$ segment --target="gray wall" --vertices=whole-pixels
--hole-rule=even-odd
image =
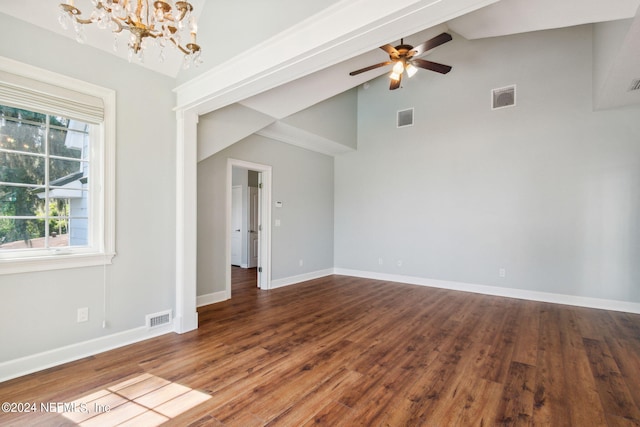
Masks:
[[[227,159],[231,158],[272,166],[272,201],[283,201],[283,208],[272,207],[272,220],[281,219],[281,227],[272,227],[272,279],[279,279],[331,268],[333,264],[333,158],[317,153],[254,135],[235,144],[198,164],[198,257],[197,296],[225,290],[225,199]],[[198,138],[215,138],[215,134],[199,134]],[[304,259],[304,266],[299,266],[299,259]]]
[[[357,87],[318,103],[310,107],[285,118],[281,120],[282,122],[328,139],[354,149],[357,149],[357,127],[358,113],[357,104],[358,100],[357,93]]]
[[[387,76],[374,80],[367,90],[359,89],[358,151],[335,158],[335,267],[589,297],[640,302],[640,107],[608,111],[592,112],[592,26],[573,28],[467,42],[459,36],[428,58],[454,66],[448,76],[422,71],[404,83],[405,88],[389,92]],[[517,83],[517,107],[492,111],[490,107],[490,89]],[[415,126],[399,129],[395,127],[395,111],[415,106]],[[506,268],[506,278],[499,277],[499,268]]]
[[[103,267],[73,269],[0,276],[0,362],[130,329],[144,325],[145,315],[163,310],[175,308],[175,159],[175,116],[172,110],[174,103],[172,92],[173,80],[111,56],[0,13],[0,39],[7,41],[0,44],[0,55],[116,90],[117,94],[116,235],[116,255],[113,265],[107,267],[107,329],[102,329],[103,283]],[[76,309],[89,306],[90,320],[86,323],[76,323]],[[8,40],[21,40],[13,44]]]

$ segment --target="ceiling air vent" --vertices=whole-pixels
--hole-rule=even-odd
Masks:
[[[515,106],[516,102],[516,85],[512,85],[506,87],[494,89],[491,91],[492,97],[492,110]]]
[[[631,91],[640,90],[640,79],[636,79],[634,80],[633,80],[628,90],[629,91]]]
[[[415,109],[412,108],[403,110],[397,112],[397,127],[399,128],[403,127],[412,126],[413,124],[413,116],[414,110]]]

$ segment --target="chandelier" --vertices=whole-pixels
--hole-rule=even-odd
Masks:
[[[114,50],[117,50],[118,36],[124,30],[129,31],[128,54],[129,62],[135,55],[140,61],[144,61],[144,51],[150,43],[156,43],[160,48],[160,61],[164,61],[164,48],[168,45],[175,47],[184,54],[184,68],[188,68],[192,65],[199,65],[202,61],[200,57],[201,49],[196,42],[197,25],[195,16],[192,16],[193,7],[188,1],[175,1],[175,14],[172,6],[173,0],[159,1],[153,1],[153,6],[149,7],[149,0],[90,0],[94,7],[88,18],[81,17],[82,13],[75,5],[73,0],[66,0],[66,3],[61,3],[59,21],[63,28],[68,29],[72,24],[76,33],[76,40],[82,44],[87,40],[83,31],[84,25],[94,23],[101,29],[110,29],[115,35]],[[190,33],[189,41],[183,45],[181,33],[187,26]]]

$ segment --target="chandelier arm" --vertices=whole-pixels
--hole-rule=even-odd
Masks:
[[[75,15],[72,15],[72,16],[77,23],[85,25],[87,24],[91,24],[93,21],[90,19],[82,19]]]
[[[173,39],[170,39],[178,49],[186,55],[189,55],[191,52],[184,48],[180,45]]]
[[[116,23],[114,24],[118,27],[117,28],[112,30],[113,33],[119,33],[123,31],[123,29],[128,29],[130,28],[126,25],[126,21],[122,20],[118,17],[112,17],[111,22]],[[90,24],[94,21],[89,21]]]
[[[112,19],[112,23],[113,21],[117,26],[118,28],[113,30],[112,32],[115,33],[121,33],[124,28],[124,27],[120,21],[119,19]]]
[[[72,18],[77,22],[81,24],[88,24],[92,23],[91,19],[83,19],[79,17],[82,13],[79,9],[74,6],[67,4],[60,4],[60,8]]]
[[[189,2],[183,1],[179,1],[175,3],[175,5],[176,9],[180,12],[179,17],[176,17],[177,21],[182,21],[188,12],[189,12],[193,11],[193,7]]]
[[[198,44],[192,43],[187,44],[186,47],[181,46],[173,37],[168,39],[180,50],[180,51],[186,55],[188,55],[196,52],[200,50],[200,48]]]
[[[139,21],[142,22],[142,16],[141,18],[142,10],[142,0],[138,0],[135,14]]]

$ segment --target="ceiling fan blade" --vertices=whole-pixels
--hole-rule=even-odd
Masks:
[[[414,48],[409,52],[407,56],[410,57],[419,56],[427,51],[439,46],[451,40],[452,40],[452,36],[447,33],[441,33],[441,34],[421,44]]]
[[[398,80],[395,80],[391,79],[390,85],[389,89],[392,90],[398,89],[400,87],[402,78],[402,74],[400,74]]]
[[[358,74],[375,69],[384,66],[389,65],[393,62],[389,61],[385,61],[387,62],[384,62],[369,66],[349,73],[352,76],[358,75]]]
[[[452,67],[450,66],[433,62],[417,58],[411,60],[411,63],[416,66],[425,69],[443,74],[446,74],[451,71]]]
[[[391,45],[387,44],[380,47],[380,48],[389,54],[390,58],[394,59],[398,59],[400,55],[396,48]]]

